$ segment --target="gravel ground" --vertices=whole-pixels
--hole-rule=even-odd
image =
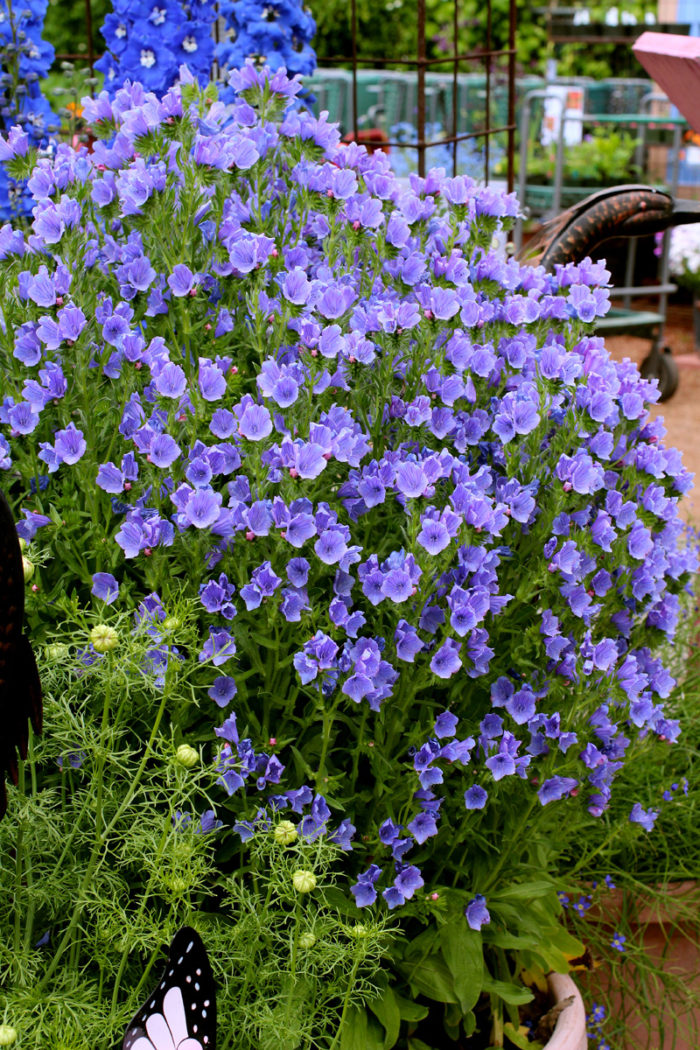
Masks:
[[[665,344],[670,346],[680,373],[680,381],[676,393],[666,402],[653,408],[652,415],[664,417],[667,430],[666,444],[682,450],[685,467],[695,474],[697,490],[688,494],[684,500],[685,516],[695,524],[700,526],[700,355],[694,350],[692,311],[692,306],[674,305],[669,308],[665,334]],[[651,347],[649,340],[630,336],[615,336],[606,338],[606,344],[615,359],[629,358],[639,365],[649,352]]]

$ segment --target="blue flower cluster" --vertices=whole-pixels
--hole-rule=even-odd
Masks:
[[[86,119],[114,134],[89,153],[64,146],[37,163],[29,183],[36,203],[29,237],[1,228],[0,263],[8,292],[2,343],[9,361],[0,410],[0,466],[24,493],[22,534],[56,549],[37,577],[47,596],[68,584],[57,573],[71,526],[85,552],[76,582],[108,602],[127,579],[154,631],[153,674],[185,659],[211,719],[226,711],[216,762],[233,824],[244,837],[281,809],[299,814],[304,835],[333,829],[346,850],[358,905],[404,906],[423,887],[457,886],[473,930],[490,922],[489,849],[521,849],[523,827],[560,832],[562,806],[602,815],[633,740],[652,734],[673,742],[679,730],[662,706],[674,683],[656,649],[675,632],[683,593],[698,562],[677,510],[691,479],[646,409],[659,395],[629,361],[614,363],[590,325],[608,309],[602,263],[526,269],[494,248],[494,237],[518,212],[515,198],[437,169],[401,184],[383,153],[340,143],[337,128],[293,106],[299,80],[249,64],[231,74],[233,108],[211,101],[190,76],[159,99],[136,84],[85,102]],[[200,632],[190,654],[175,651],[165,634],[166,609],[185,593]],[[137,149],[148,132],[149,156]]]
[[[49,133],[57,129],[58,121],[41,89],[41,80],[46,77],[54,57],[54,48],[41,38],[48,0],[28,0],[14,6],[3,0],[0,4],[0,115],[3,129],[20,128],[19,132],[13,132],[13,144],[8,156],[0,152],[0,161],[11,159],[17,153],[25,153],[30,146],[39,147],[45,144]],[[11,176],[0,166],[0,219],[5,220],[20,214],[29,214],[33,205],[31,198]]]
[[[410,171],[417,171],[417,150],[415,144],[418,139],[417,128],[411,123],[401,122],[389,128],[389,139],[393,142],[405,143],[405,146],[392,146],[389,155],[392,168],[398,177],[407,177]],[[454,145],[439,141],[448,135],[441,123],[435,122],[426,124],[425,131],[425,139],[437,143],[426,150],[426,167],[442,167],[449,172],[454,168]],[[467,175],[477,179],[483,179],[485,159],[483,144],[478,137],[464,139],[457,143],[457,170],[463,175]],[[503,146],[496,141],[491,141],[489,161],[491,170],[502,161],[504,154]]]
[[[290,76],[297,75],[310,76],[316,68],[316,55],[311,43],[316,30],[315,21],[304,5],[303,0],[221,0],[220,13],[226,24],[227,34],[217,47],[216,58],[221,67],[228,70],[242,68],[249,59],[260,65],[265,64],[273,71],[284,69]]]
[[[203,85],[208,82],[215,49],[213,26],[217,16],[216,0],[113,0],[112,9],[106,16],[101,31],[106,43],[105,53],[96,63],[96,68],[104,74],[106,87],[111,95],[128,81],[140,82],[148,90],[163,94],[175,81],[181,64],[187,65]]]

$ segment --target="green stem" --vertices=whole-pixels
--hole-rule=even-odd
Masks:
[[[100,863],[104,861],[105,854],[102,849],[108,837],[131,803],[138,789],[147,763],[151,755],[152,748],[169,698],[169,691],[165,689],[148,742],[127,794],[108,824],[99,832],[102,816],[99,810],[102,796],[101,785],[98,785],[98,812],[96,816],[96,828],[98,832],[85,873],[76,893],[76,902],[66,930],[58,946],[54,957],[37,987],[37,993],[42,991],[56,970],[61,958],[72,940],[74,932],[78,924],[86,892],[91,884]]]
[[[341,1038],[345,1021],[350,1005],[351,995],[355,985],[356,976],[360,961],[359,953],[353,963],[353,967],[351,972],[343,1001],[343,1005],[340,1020],[333,1040],[328,1050],[335,1050],[338,1045]]]

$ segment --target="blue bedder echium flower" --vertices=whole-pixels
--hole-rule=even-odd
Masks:
[[[215,738],[217,780],[230,825],[244,839],[288,813],[308,840],[327,834],[342,848],[357,905],[416,911],[446,884],[460,894],[464,921],[476,931],[498,916],[499,898],[488,880],[494,839],[501,850],[536,848],[538,829],[564,826],[566,811],[597,817],[609,811],[619,774],[640,741],[677,739],[680,727],[663,707],[674,685],[657,642],[674,637],[697,556],[677,509],[692,480],[647,409],[659,393],[629,362],[614,362],[590,326],[607,310],[607,270],[591,260],[547,272],[504,257],[492,239],[518,213],[515,198],[437,169],[399,183],[385,155],[339,144],[339,129],[293,105],[301,84],[281,71],[248,64],[230,74],[231,108],[199,91],[191,71],[161,97],[134,83],[85,101],[85,117],[105,133],[90,153],[63,145],[36,162],[29,184],[36,207],[30,234],[0,228],[0,264],[14,312],[7,315],[5,377],[0,403],[0,471],[12,478],[22,538],[49,551],[36,573],[53,594],[66,535],[78,536],[89,569],[61,569],[84,602],[135,608],[134,631],[147,633],[147,654],[139,671],[157,690],[176,669],[186,675],[200,731]],[[173,40],[160,41],[179,4],[167,0],[145,12],[139,38],[175,55]],[[173,605],[186,609],[185,644],[175,644],[167,622]],[[628,818],[650,831],[658,812],[640,798]],[[25,148],[21,129],[0,139],[0,156]],[[75,514],[87,496],[96,512]],[[88,648],[81,660],[106,659]]]

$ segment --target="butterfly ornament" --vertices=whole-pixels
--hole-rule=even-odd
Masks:
[[[42,726],[42,690],[36,663],[29,640],[23,632],[25,583],[21,550],[13,516],[5,496],[0,489],[0,818],[4,815],[7,805],[5,781],[18,782],[18,758],[26,759],[29,736],[28,721],[39,734]]]
[[[211,968],[206,951],[199,935],[191,927],[184,927],[176,933],[171,944],[168,963],[159,985],[130,1023],[123,1040],[122,1050],[216,1050],[216,991]]]

